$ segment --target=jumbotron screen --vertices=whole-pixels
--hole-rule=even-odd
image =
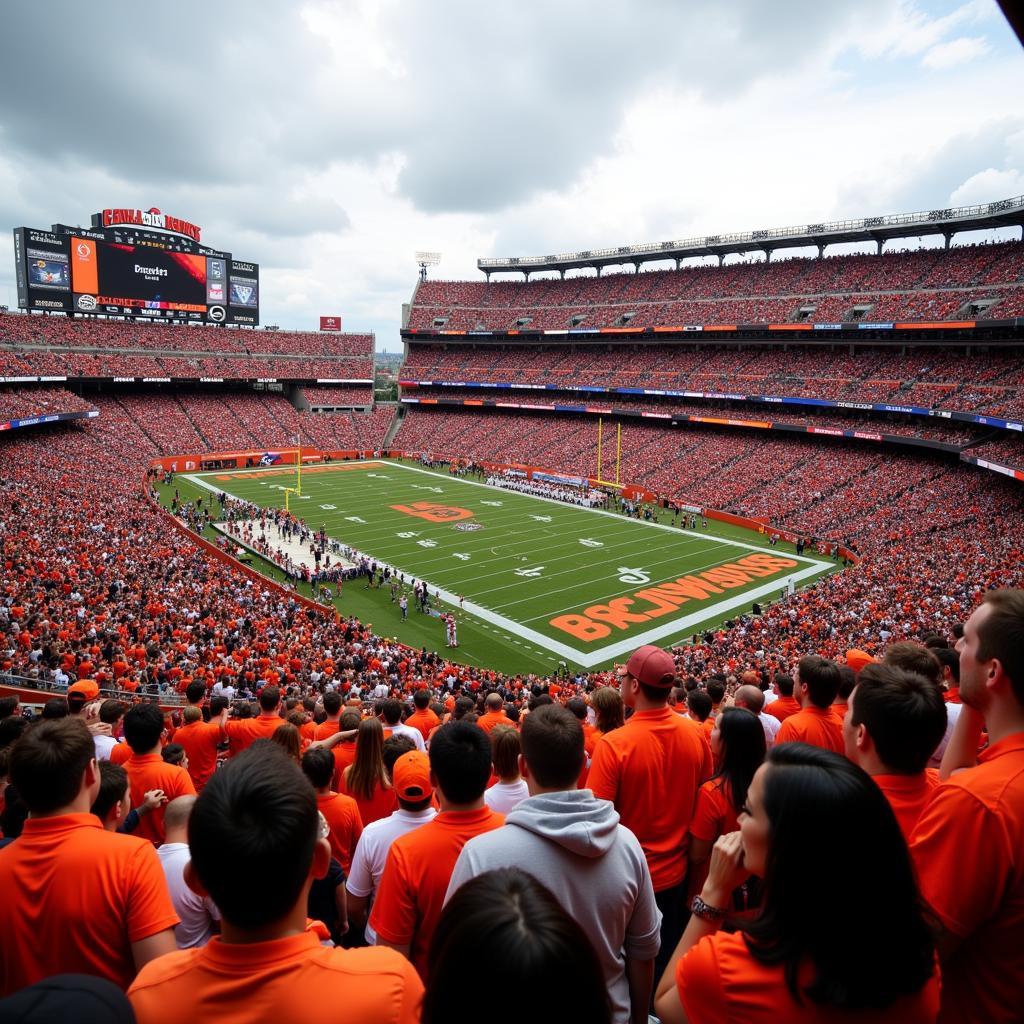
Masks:
[[[51,231],[23,228],[14,229],[19,306],[23,308],[85,314],[203,321],[256,326],[259,322],[259,265],[235,260],[230,253],[219,252],[199,244],[200,227],[153,210],[107,210],[93,216],[92,230],[55,225]]]

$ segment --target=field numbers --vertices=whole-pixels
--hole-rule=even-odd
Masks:
[[[650,576],[644,569],[619,566],[616,571],[620,574],[618,578],[620,582],[631,584],[645,584],[650,582]]]
[[[334,504],[327,503],[325,504],[321,504],[320,507],[323,510],[336,510],[337,506]]]
[[[548,515],[543,515],[531,514],[530,518],[538,522],[548,523],[552,522],[552,517]]]
[[[545,567],[542,565],[534,567],[514,570],[515,575],[522,577],[536,578],[542,576],[542,571]]]
[[[437,546],[437,542],[433,540],[428,539],[418,540],[417,544],[422,547],[427,548],[432,548]]]
[[[419,536],[419,533],[414,531],[403,531],[397,533],[396,536],[403,539],[411,539]]]
[[[366,520],[358,516],[345,516],[346,520],[361,524],[366,524]]]
[[[443,494],[443,490],[441,487],[421,485],[412,484],[411,487],[415,489],[425,490],[433,492],[439,494]]]
[[[603,542],[589,538],[580,538],[579,543],[584,546],[590,548],[599,548],[604,546]]]
[[[481,500],[480,504],[492,507],[503,507],[503,502],[499,501]]]
[[[453,554],[453,557],[461,561],[469,561],[472,557],[467,553],[457,552]]]

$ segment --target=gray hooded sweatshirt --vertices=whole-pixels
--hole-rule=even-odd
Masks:
[[[611,802],[595,798],[591,790],[577,790],[530,796],[508,814],[504,827],[471,839],[463,848],[454,869],[445,902],[464,883],[485,871],[515,866],[533,875],[549,889],[590,938],[604,971],[616,1023],[629,1024],[630,1010],[628,983],[625,974],[625,957],[640,960],[652,959],[658,954],[661,914],[656,904],[648,866],[640,844],[632,832],[619,823],[619,816]]]

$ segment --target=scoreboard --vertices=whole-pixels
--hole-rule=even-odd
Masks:
[[[200,244],[201,229],[192,223],[165,215],[155,208],[148,211],[109,209],[93,215],[91,229],[55,224],[50,231],[23,227],[13,229],[18,303],[22,309],[80,314],[128,316],[141,319],[184,320],[253,326],[259,323],[259,264],[234,259],[232,254],[215,250]]]

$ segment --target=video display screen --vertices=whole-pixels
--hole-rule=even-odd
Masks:
[[[71,238],[72,287],[75,293],[96,296],[99,303],[120,305],[158,303],[158,308],[183,309],[204,309],[207,303],[207,260],[205,256],[140,246],[102,242],[91,239]]]
[[[254,308],[258,306],[258,281],[254,278],[247,278],[232,276],[230,280],[230,305]]]

